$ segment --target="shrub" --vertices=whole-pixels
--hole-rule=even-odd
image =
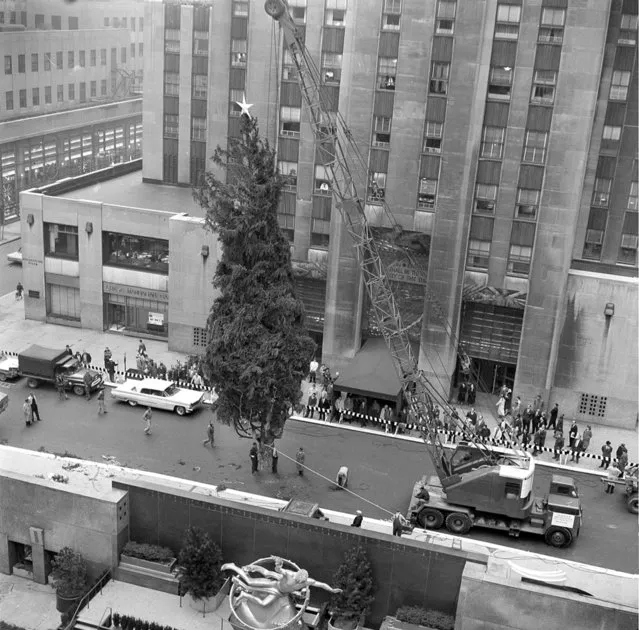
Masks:
[[[421,625],[432,628],[436,630],[453,630],[455,623],[454,617],[436,610],[431,610],[416,606],[401,606],[396,612],[395,617],[400,621],[417,625]]]
[[[192,527],[186,531],[183,547],[180,551],[178,559],[178,575],[180,579],[183,593],[189,593],[195,601],[213,596],[223,584],[223,579],[221,571],[222,559],[222,553],[220,549],[210,538],[208,534],[198,528]]]
[[[167,547],[163,547],[158,545],[139,543],[131,541],[125,545],[122,554],[144,560],[155,562],[168,563],[174,559],[174,554],[172,550]]]
[[[331,599],[330,608],[333,615],[338,619],[353,621],[368,613],[374,600],[374,584],[371,566],[364,548],[358,546],[351,549],[345,554],[344,562],[339,567],[333,579],[332,586],[342,589],[341,593],[334,594]]]
[[[52,562],[52,570],[50,577],[52,585],[61,596],[66,597],[71,597],[83,593],[86,587],[88,579],[88,571],[86,562],[80,553],[75,551],[69,547],[64,547]]]
[[[113,613],[112,618],[113,624],[116,628],[119,626],[120,626],[121,617],[119,613]]]

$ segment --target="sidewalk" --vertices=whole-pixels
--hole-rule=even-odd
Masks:
[[[60,625],[60,614],[56,609],[56,597],[54,589],[50,586],[38,584],[28,579],[11,575],[0,574],[0,620],[27,630],[53,630]]]

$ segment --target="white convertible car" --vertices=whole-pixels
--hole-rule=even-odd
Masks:
[[[113,397],[119,400],[126,401],[132,406],[139,405],[174,411],[181,416],[192,412],[202,404],[204,392],[180,388],[168,381],[151,378],[146,378],[142,380],[128,380],[111,391]]]

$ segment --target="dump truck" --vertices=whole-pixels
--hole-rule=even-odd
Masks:
[[[64,376],[66,388],[81,396],[85,394],[85,374],[89,373],[91,379],[89,388],[91,392],[100,389],[103,384],[103,378],[100,372],[86,368],[66,350],[52,349],[37,345],[32,345],[18,355],[18,367],[20,375],[26,377],[28,387],[36,388],[43,382],[55,383],[58,375]]]

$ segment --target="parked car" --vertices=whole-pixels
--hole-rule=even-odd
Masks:
[[[4,381],[14,379],[19,376],[18,359],[16,356],[11,356],[0,353],[0,381]]]
[[[8,262],[13,263],[22,264],[23,260],[21,248],[17,251],[7,254],[7,258]]]
[[[150,378],[145,378],[141,380],[129,380],[111,390],[113,397],[119,400],[128,402],[130,406],[143,405],[176,412],[180,416],[191,413],[202,404],[204,392],[191,390],[178,387],[171,382],[160,379]]]

